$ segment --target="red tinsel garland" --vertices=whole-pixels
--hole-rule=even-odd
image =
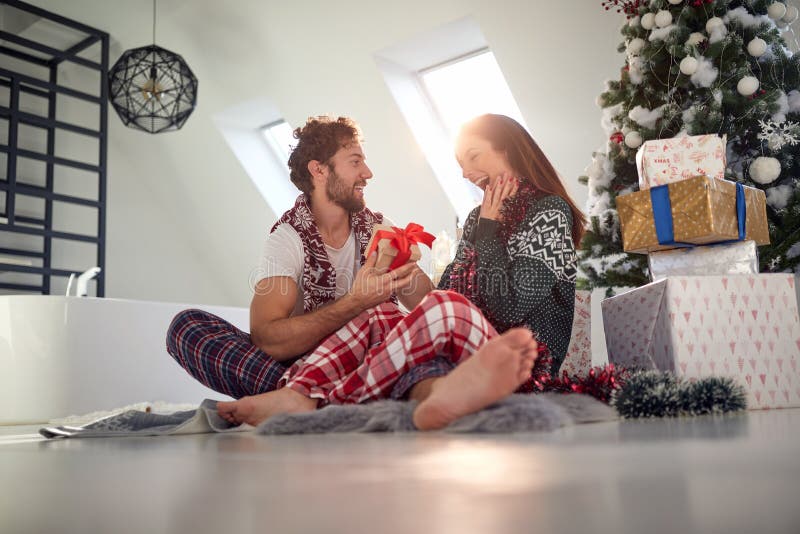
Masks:
[[[591,369],[586,377],[569,376],[566,370],[561,377],[551,375],[552,358],[548,352],[544,352],[539,356],[534,367],[531,378],[518,388],[517,393],[528,393],[551,392],[587,394],[594,397],[603,402],[608,403],[613,391],[619,389],[623,384],[628,375],[628,371],[623,368],[619,368],[611,364]]]
[[[529,181],[523,178],[515,195],[504,200],[501,210],[501,220],[499,234],[505,244],[525,217],[529,206],[536,196],[537,191]],[[460,293],[478,306],[478,282],[476,269],[477,265],[477,254],[473,246],[465,246],[462,251],[462,257],[454,263],[450,276],[450,288]]]

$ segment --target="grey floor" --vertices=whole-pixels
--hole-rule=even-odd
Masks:
[[[43,441],[35,435],[36,427],[0,427],[0,530],[3,534],[64,532],[311,533],[399,532],[406,533],[689,533],[800,533],[800,409],[751,412],[735,416],[669,420],[627,421],[568,427],[552,433],[481,436],[430,434],[264,437],[251,434]]]

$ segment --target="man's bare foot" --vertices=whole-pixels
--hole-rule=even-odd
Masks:
[[[316,409],[318,401],[307,397],[297,392],[287,388],[257,395],[244,397],[238,400],[229,402],[221,401],[217,403],[217,412],[224,419],[233,424],[240,424],[245,423],[255,426],[272,416],[284,413],[294,413],[312,411]]]
[[[444,428],[456,419],[479,410],[510,395],[529,378],[538,353],[538,345],[529,330],[522,328],[516,328],[508,331],[501,335],[490,340],[471,356],[460,364],[449,374],[433,383],[430,395],[418,405],[413,414],[413,422],[419,430],[430,430]]]

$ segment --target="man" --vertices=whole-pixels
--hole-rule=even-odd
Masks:
[[[218,317],[200,310],[185,310],[176,316],[167,332],[167,350],[192,376],[210,388],[236,398],[272,391],[289,363],[319,345],[324,338],[364,311],[390,298],[392,294],[401,290],[400,301],[412,306],[431,289],[431,283],[416,264],[409,264],[390,273],[378,274],[372,269],[361,269],[373,224],[384,222],[383,216],[365,208],[364,189],[373,175],[366,163],[360,142],[361,134],[356,124],[348,118],[315,117],[294,132],[297,143],[289,160],[290,178],[302,193],[293,208],[282,216],[267,239],[251,306],[251,334],[246,334]]]

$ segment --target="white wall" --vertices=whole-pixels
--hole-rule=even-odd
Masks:
[[[603,144],[599,110],[594,103],[607,78],[616,78],[623,61],[616,51],[622,17],[604,12],[598,4],[581,2],[460,0],[385,2],[361,0],[287,2],[187,0],[160,0],[156,44],[182,54],[199,79],[199,106],[182,131],[153,136],[123,127],[113,110],[110,117],[107,296],[243,306],[249,303],[248,273],[255,264],[264,235],[275,217],[213,124],[212,116],[241,102],[267,97],[294,127],[311,114],[346,114],[358,119],[366,135],[365,149],[375,176],[367,190],[369,206],[387,213],[397,224],[415,220],[435,233],[444,228],[453,231],[454,214],[390,94],[373,58],[374,53],[395,43],[469,14],[474,17],[494,52],[535,138],[550,156],[580,204],[585,201],[586,190],[576,182],[594,151]],[[152,20],[150,0],[32,0],[33,4],[109,32],[112,37],[112,64],[124,49],[150,44]]]

